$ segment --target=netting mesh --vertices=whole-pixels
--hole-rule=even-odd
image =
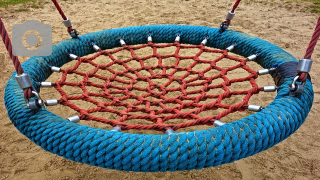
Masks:
[[[119,127],[123,130],[138,129],[146,129],[164,132],[168,129],[176,130],[190,126],[203,125],[210,125],[231,113],[247,109],[250,97],[264,89],[258,87],[255,81],[258,75],[256,71],[252,70],[246,64],[248,59],[231,56],[228,51],[208,48],[203,45],[184,45],[177,42],[169,44],[156,44],[149,42],[148,44],[133,46],[124,45],[123,47],[110,50],[102,50],[88,57],[78,57],[74,66],[70,68],[61,70],[62,78],[54,83],[54,87],[61,95],[59,103],[69,107],[78,112],[80,119],[96,121]],[[228,72],[241,68],[248,74],[244,77],[234,78],[228,77]],[[244,90],[233,90],[229,87],[236,82],[249,82],[251,86]],[[223,101],[234,95],[243,95],[242,102],[229,105]],[[74,103],[73,100],[81,100],[93,104],[89,108],[84,109]],[[68,94],[64,91],[73,87],[81,87],[81,92],[76,95]],[[149,48],[152,52],[147,56],[138,54],[139,49]],[[160,50],[171,47],[175,50],[170,54],[163,54]],[[67,77],[71,75],[77,75],[79,82],[70,82]],[[203,117],[199,113],[221,109],[217,114],[208,113]],[[89,68],[88,72],[82,72],[77,69],[84,64]],[[219,62],[228,60],[229,67],[220,66]],[[98,113],[108,113],[114,115],[102,117],[94,115]],[[146,123],[133,124],[129,121],[140,119]],[[119,52],[126,52],[126,56],[118,56]],[[186,121],[179,123],[172,123],[181,119]],[[104,58],[105,61],[96,61],[97,58]],[[210,58],[202,58],[205,53]],[[186,55],[183,51],[193,52]]]

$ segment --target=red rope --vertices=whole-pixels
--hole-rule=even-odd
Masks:
[[[224,32],[227,28],[228,29],[229,26],[231,22],[231,20],[232,19],[228,18],[229,16],[229,12],[227,18],[221,23],[220,28],[220,32]],[[231,13],[235,13],[234,12],[238,6],[240,4],[241,0],[237,0],[234,5],[231,11]]]
[[[320,15],[314,32],[314,33],[312,37],[309,45],[306,51],[306,53],[304,57],[306,59],[311,59],[311,57],[313,53],[315,47],[320,35]]]
[[[60,6],[56,0],[52,0],[52,1],[54,4],[56,8],[60,14],[63,20],[67,20],[67,18]],[[67,28],[67,29],[69,33],[73,31],[74,29],[71,27],[73,26]]]
[[[21,68],[21,64],[17,56],[13,55],[12,50],[12,45],[10,39],[6,30],[3,22],[0,16],[0,30],[1,36],[7,50],[14,65],[15,69],[18,74],[20,74],[24,73],[24,71],[22,67]]]
[[[202,125],[212,125],[214,121],[236,111],[242,111],[247,108],[250,97],[263,89],[258,87],[255,81],[258,75],[257,72],[246,66],[246,59],[233,57],[228,54],[227,50],[208,49],[203,45],[183,45],[177,42],[171,44],[159,45],[149,42],[148,44],[136,46],[126,46],[112,50],[102,50],[90,57],[77,57],[77,63],[71,68],[61,70],[62,74],[62,78],[53,84],[62,97],[58,100],[60,104],[67,106],[78,112],[79,116],[82,120],[91,120],[108,124],[114,126],[120,126],[122,130],[137,129],[150,129],[160,131],[164,131],[170,128],[174,130],[191,126]],[[250,74],[247,77],[232,79],[227,78],[227,73],[238,68],[241,68]],[[249,81],[251,85],[248,90],[238,91],[231,91],[229,87],[231,83]],[[233,105],[222,104],[223,100],[231,97],[233,95],[244,95],[243,99],[240,103]],[[73,100],[80,100],[89,102],[97,106],[89,109],[83,109],[74,104]],[[139,49],[151,47],[154,52],[150,55],[141,57],[136,55],[135,51]],[[235,66],[224,68],[217,66],[217,63],[223,59],[238,62]],[[159,55],[157,49],[166,47],[176,47],[176,51],[168,55]],[[78,95],[69,95],[64,90],[68,90],[67,86],[80,87],[83,93]],[[193,56],[188,56],[180,55],[180,49],[195,49],[196,47],[200,51]],[[116,59],[113,55],[121,51],[127,51],[131,54],[130,58],[123,60]],[[82,63],[91,64],[95,69],[87,73],[77,69]],[[76,74],[84,79],[79,82],[67,82],[67,76],[71,74]],[[202,53],[220,54],[219,57],[213,60],[207,60],[200,57]],[[205,117],[198,116],[200,112],[222,109],[221,112],[213,115],[209,114]],[[101,56],[112,60],[110,63],[100,64],[94,61],[97,57]],[[104,117],[98,117],[94,114],[98,112],[105,112],[113,115],[114,119],[108,119]],[[149,125],[145,124],[139,124],[125,123],[133,119],[138,119],[147,121]],[[174,58],[177,60],[171,65],[166,65],[162,62],[168,58]],[[144,63],[150,58],[156,58],[158,62],[148,66]],[[195,61],[187,67],[180,65],[184,61],[189,59]],[[171,122],[176,119],[190,120],[187,122],[175,124]],[[207,65],[205,69],[197,70],[193,67],[200,64]],[[140,66],[135,68],[128,65],[133,61],[139,62]],[[98,74],[103,71],[106,71],[113,74],[107,77]],[[90,92],[89,87],[99,88],[102,92]],[[222,93],[218,94],[208,92],[214,89],[221,89]],[[223,79],[224,82],[217,84],[211,84],[215,79]],[[206,73],[210,70],[221,71],[214,75]],[[104,83],[92,82],[90,78],[100,79]],[[122,66],[123,70],[117,70],[113,65]],[[164,84],[154,83],[155,79],[161,80]],[[137,85],[137,82],[143,82],[146,84],[145,86]],[[208,99],[216,99],[212,102],[204,102]],[[143,72],[148,72],[150,75],[142,75]],[[174,98],[171,93],[178,93]],[[175,74],[183,72],[180,77]],[[169,85],[176,83],[176,87]],[[189,89],[192,87],[198,87],[195,89]],[[155,70],[160,70],[157,74]],[[97,101],[95,97],[100,97]],[[107,100],[100,100],[104,98]]]
[[[241,0],[237,0],[234,5],[231,11],[233,14],[234,12],[238,6],[240,4]]]
[[[21,74],[25,72],[24,71],[19,60],[17,56],[13,55],[12,50],[12,46],[11,41],[6,30],[3,22],[0,16],[0,31],[2,39],[7,50],[14,66],[17,73],[17,74]],[[32,97],[32,90],[35,90],[32,88],[26,88],[28,89],[24,89],[24,96],[28,99]]]
[[[67,18],[64,13],[60,6],[56,0],[52,0],[52,1],[54,4],[56,8],[60,14],[63,19],[63,20],[67,20]]]

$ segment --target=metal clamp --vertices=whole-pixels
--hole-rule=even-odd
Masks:
[[[117,126],[113,127],[114,128],[110,131],[121,132],[121,127]]]
[[[60,72],[61,70],[61,68],[55,66],[51,66],[51,71],[56,72]]]
[[[93,49],[96,51],[99,51],[100,49],[101,48],[92,42]]]
[[[120,42],[121,46],[122,46],[126,45],[125,41],[121,38],[120,37]]]
[[[151,34],[149,34],[147,40],[149,41],[147,42],[152,42],[152,38]]]
[[[78,123],[80,121],[80,117],[76,115],[74,116],[72,116],[67,118],[65,118],[71,122],[76,123]]]
[[[249,105],[248,108],[248,110],[256,112],[260,112],[263,108],[262,106],[256,105]]]
[[[227,15],[226,18],[226,20],[232,20],[235,15],[235,12],[233,12],[230,10]]]
[[[306,73],[310,72],[312,64],[313,61],[310,59],[300,59],[297,66],[297,71],[299,72],[303,72],[301,73],[306,72]]]
[[[68,19],[68,16],[66,20],[62,19],[63,24],[64,22],[65,27],[70,28],[68,27],[72,27],[72,24],[69,18]]]
[[[249,55],[251,56],[247,57],[248,61],[252,61],[256,59],[258,55],[259,54],[252,54],[254,55]]]
[[[230,52],[234,50],[236,44],[235,43],[230,46],[225,49],[229,52]]]
[[[219,120],[215,120],[213,124],[215,127],[219,127],[225,124],[227,124]]]
[[[44,103],[46,106],[53,106],[58,105],[59,101],[58,103],[58,100],[54,99],[48,99],[50,100],[45,100]]]
[[[15,75],[15,80],[16,80],[18,84],[21,89],[24,89],[32,87],[32,85],[33,85],[31,80],[28,74],[24,73],[20,74]]]
[[[272,69],[266,69],[258,70],[258,75],[262,75],[269,74],[276,69],[274,68],[270,68]]]
[[[264,86],[263,90],[265,91],[263,92],[275,92],[277,90],[277,86]]]
[[[175,39],[175,42],[180,42],[180,34],[178,34]]]
[[[77,56],[74,54],[70,53],[69,56],[71,59],[76,60],[78,56]]]
[[[174,130],[170,129],[168,129],[164,132],[168,135],[170,135],[175,133]]]
[[[208,37],[204,37],[206,38],[201,42],[201,44],[206,45],[208,41]]]
[[[40,87],[52,87],[52,82],[41,82],[39,83]]]
[[[26,104],[27,102],[27,106],[29,109],[36,110],[41,109],[41,106],[44,105],[44,104],[40,96],[36,91],[32,91],[32,93],[36,98],[37,99],[32,99],[30,100],[26,98],[25,97]]]
[[[299,97],[304,91],[304,86],[305,86],[307,77],[309,72],[310,72],[312,64],[312,60],[310,59],[300,59],[297,66],[297,74],[294,78],[292,82],[289,86],[290,93],[289,94],[290,96]],[[300,79],[300,78],[302,74],[307,76],[306,77],[306,78]],[[296,83],[299,82],[301,83]]]

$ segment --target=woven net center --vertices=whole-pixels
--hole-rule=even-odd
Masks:
[[[200,125],[208,125],[212,126],[214,122],[231,113],[245,110],[248,106],[248,101],[252,95],[261,91],[255,81],[258,75],[256,71],[252,70],[246,65],[247,59],[229,55],[229,51],[208,48],[203,45],[184,45],[177,42],[170,44],[156,44],[149,42],[148,44],[135,46],[124,46],[120,48],[100,51],[90,56],[77,58],[75,65],[68,69],[62,69],[62,78],[53,84],[61,95],[59,103],[69,107],[78,112],[81,120],[91,120],[106,123],[112,126],[120,126],[122,130],[137,129],[150,129],[163,132],[169,129],[177,130],[186,127]],[[239,68],[247,72],[247,76],[234,79],[228,77],[228,73]],[[229,89],[233,83],[249,81],[247,89],[239,91]],[[235,95],[243,95],[242,101],[234,104],[225,104],[224,100]],[[86,109],[81,108],[75,104],[73,100],[89,101],[92,105]],[[72,87],[81,87],[81,94],[75,95],[66,93],[64,90]],[[76,75],[80,77],[79,82],[67,82],[67,76]],[[83,72],[77,69],[83,64],[92,66],[91,71]],[[140,49],[150,48],[150,55],[146,56],[137,53]],[[162,55],[161,50],[167,48],[173,48],[173,53]],[[198,115],[207,111],[221,109],[217,114],[208,113],[203,116]],[[227,60],[231,63],[229,67],[221,67],[219,63]],[[133,124],[129,122],[138,119],[146,123]],[[125,51],[128,56],[118,56],[119,52]],[[108,116],[95,115],[100,113],[109,113]],[[183,51],[192,53],[181,55]],[[203,58],[204,54],[211,58]],[[97,58],[103,59],[98,63]]]

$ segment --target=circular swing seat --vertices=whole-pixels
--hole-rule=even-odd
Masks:
[[[259,112],[242,119],[210,129],[198,131],[174,133],[169,135],[155,135],[133,134],[94,128],[71,122],[44,109],[38,111],[34,111],[27,108],[22,91],[16,82],[13,74],[7,84],[5,91],[5,104],[12,123],[28,138],[44,149],[53,153],[71,160],[105,168],[129,171],[141,171],[145,172],[186,170],[206,168],[232,162],[255,154],[271,147],[283,140],[297,130],[306,118],[311,108],[313,100],[313,91],[311,82],[307,80],[304,93],[299,97],[290,97],[288,88],[294,77],[285,78],[278,82],[278,92],[273,102]],[[54,45],[52,55],[45,57],[32,57],[22,65],[32,80],[35,88],[39,93],[39,82],[46,80],[51,74],[50,65],[59,67],[72,60],[68,57],[70,52],[81,57],[93,53],[92,41],[102,49],[110,49],[122,46],[119,42],[119,37],[124,37],[128,45],[147,44],[147,37],[150,32],[154,43],[173,43],[178,33],[181,37],[181,43],[199,45],[204,38],[208,37],[206,46],[220,49],[224,49],[236,42],[237,44],[233,52],[246,57],[258,52],[257,63],[268,69],[289,62],[298,62],[293,56],[273,44],[252,36],[228,30],[222,33],[218,29],[214,28],[195,26],[171,25],[154,25],[106,30],[83,35],[76,39],[69,39]]]

